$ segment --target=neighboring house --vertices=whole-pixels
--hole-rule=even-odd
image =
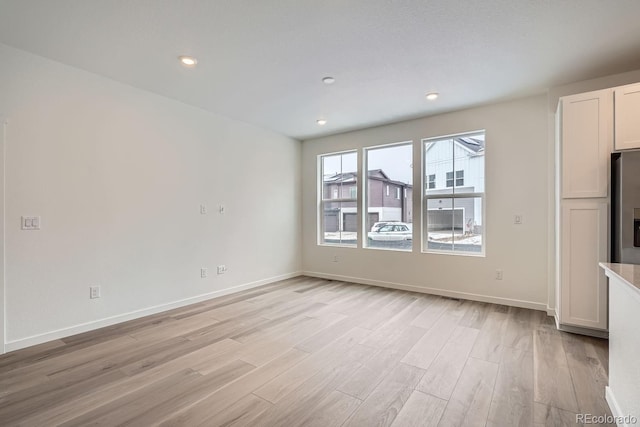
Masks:
[[[412,184],[391,180],[382,170],[378,169],[368,172],[369,181],[368,208],[368,223],[364,226],[368,231],[375,222],[382,221],[395,221],[412,222]],[[355,172],[348,172],[324,177],[323,193],[324,205],[324,232],[345,231],[357,231],[357,178]],[[332,202],[329,200],[341,200],[341,201]]]
[[[427,145],[425,156],[425,195],[430,197],[427,202],[427,223],[430,230],[449,230],[454,229],[480,233],[482,225],[482,198],[450,198],[445,195],[468,193],[479,193],[484,192],[484,162],[485,144],[484,139],[472,137],[460,137],[446,140],[440,140]],[[443,199],[431,197],[443,194]]]

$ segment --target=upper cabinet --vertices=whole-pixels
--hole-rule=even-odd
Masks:
[[[615,116],[615,150],[623,150],[627,149],[640,148],[640,83],[614,88]]]
[[[561,163],[561,178],[562,198],[599,198],[608,196],[608,167],[612,145],[613,98],[611,89],[605,89],[561,98],[560,113]]]

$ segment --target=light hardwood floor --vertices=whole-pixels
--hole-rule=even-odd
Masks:
[[[304,277],[301,277],[21,350],[0,357],[0,425],[49,426],[121,425],[208,426],[448,426],[547,426],[576,425],[575,413],[610,414],[603,395],[607,379],[608,341],[559,332],[544,312]]]

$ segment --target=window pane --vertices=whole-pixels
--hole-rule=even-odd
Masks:
[[[476,197],[474,198],[454,198],[454,210],[460,212],[461,218],[461,226],[454,229],[454,250],[468,252],[477,252],[478,253],[482,251],[483,217],[482,212],[482,197]]]
[[[370,149],[366,151],[367,161],[366,204],[367,208],[366,221],[367,238],[365,243],[366,247],[412,251],[412,226],[413,216],[412,191],[413,165],[412,156],[413,152],[412,143],[399,145]],[[401,225],[405,227],[396,227]]]
[[[425,228],[427,231],[427,238],[425,243],[425,247],[430,250],[444,250],[448,251],[453,250],[453,239],[455,226],[461,226],[459,214],[455,215],[453,209],[453,198],[443,198],[441,199],[429,199],[426,201],[427,209],[424,219],[426,223]]]
[[[456,192],[475,193],[482,193],[485,191],[484,186],[484,165],[485,143],[485,136],[483,132],[478,134],[474,134],[462,136],[455,138],[456,143],[455,158],[456,180],[461,177],[460,184],[456,183],[456,187],[464,187],[462,188],[456,188]]]
[[[357,243],[357,211],[356,202],[324,202],[323,211],[322,234],[324,243],[351,245],[355,246]]]
[[[424,223],[423,228],[424,250],[437,251],[475,253],[484,253],[483,240],[484,236],[483,221],[485,134],[481,132],[436,140],[424,140],[425,192],[423,196],[423,215]],[[477,197],[464,198],[456,196],[475,192]],[[430,184],[435,181],[435,185]]]
[[[442,139],[444,140],[431,141],[425,142],[424,157],[424,165],[427,185],[425,191],[426,195],[452,194],[454,185],[453,144],[453,139]],[[432,188],[429,182],[435,182]],[[430,176],[434,177],[433,181],[430,180]]]
[[[321,156],[322,199],[320,209],[321,213],[319,220],[321,231],[321,243],[348,245],[357,245],[357,221],[358,217],[357,200],[357,152],[351,152],[333,155]]]

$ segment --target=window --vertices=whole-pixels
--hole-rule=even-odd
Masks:
[[[455,186],[464,186],[464,170],[457,170],[456,172],[455,170]],[[453,187],[454,185],[454,171],[449,171],[451,172],[446,172],[446,186],[449,187]],[[428,187],[431,188],[435,188],[435,186],[433,187]]]
[[[357,196],[357,153],[353,151],[343,153],[319,156],[320,166],[319,185],[320,189],[319,224],[319,243],[349,246],[355,246],[357,242],[357,222],[358,217]]]
[[[423,250],[427,252],[436,252],[484,254],[484,175],[485,132],[477,132],[468,134],[423,140],[425,191],[423,197]],[[436,174],[445,177],[444,187],[438,187],[435,178]]]
[[[367,173],[365,184],[365,195],[366,217],[365,223],[366,239],[365,246],[369,248],[412,251],[412,182],[413,174],[412,164],[413,146],[411,142],[396,144],[374,147],[365,149],[365,156]]]

